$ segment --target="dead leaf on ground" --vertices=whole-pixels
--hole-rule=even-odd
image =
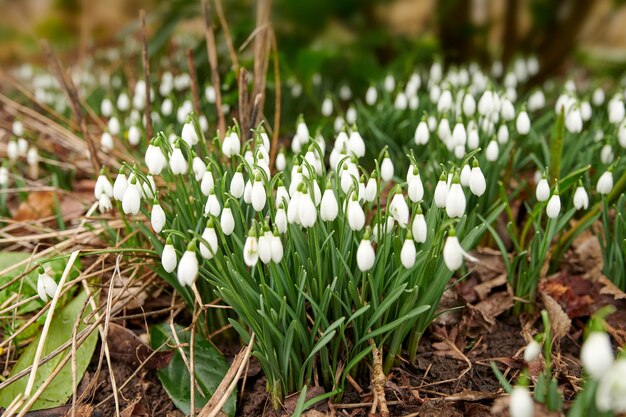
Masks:
[[[158,351],[151,357],[154,351],[148,346],[142,342],[140,338],[131,331],[115,323],[110,323],[107,338],[107,342],[112,357],[117,360],[133,366],[137,366],[144,362],[144,367],[148,369],[160,369],[166,367],[169,363],[173,354],[173,350]]]
[[[121,417],[147,417],[149,414],[142,401],[141,402],[141,397],[136,397],[133,401],[129,403],[126,407],[120,414]]]
[[[50,191],[34,191],[29,193],[27,199],[21,203],[12,218],[17,221],[21,221],[34,220],[53,215],[55,204],[55,194]]]
[[[558,303],[549,295],[542,292],[541,295],[544,305],[547,311],[553,335],[558,341],[568,334],[572,324],[571,320]]]

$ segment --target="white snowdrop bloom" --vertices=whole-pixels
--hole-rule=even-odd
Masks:
[[[370,178],[369,178],[365,188],[365,201],[369,202],[373,202],[375,200],[377,193],[377,186],[378,188],[375,171]]]
[[[365,100],[368,105],[371,106],[375,104],[377,100],[378,96],[378,92],[375,86],[371,85],[367,90],[366,93]]]
[[[300,220],[299,215],[299,204],[302,197],[303,192],[302,191],[302,187],[299,186],[295,193],[292,193],[291,198],[287,206],[287,219],[288,223],[293,224],[299,224]]]
[[[309,191],[303,188],[303,192],[300,195],[297,208],[298,208],[298,214],[297,212],[298,219],[297,223],[306,228],[312,227],[315,223],[317,219],[317,210],[314,202]]]
[[[272,261],[275,263],[279,263],[282,260],[284,252],[282,242],[278,234],[278,230],[275,230],[270,243]]]
[[[473,95],[468,93],[465,93],[463,99],[462,108],[463,106],[463,114],[468,117],[472,117],[475,114],[476,110],[476,103],[475,99]]]
[[[365,214],[362,208],[358,202],[357,195],[353,193],[349,200],[347,206],[347,211],[346,215],[350,229],[354,231],[358,231],[362,229],[365,223]]]
[[[409,199],[413,202],[417,202],[422,201],[424,194],[424,189],[418,169],[415,166],[411,165],[407,173],[407,192]]]
[[[425,243],[427,236],[427,224],[424,215],[423,215],[421,206],[418,206],[417,213],[414,218],[412,224],[411,228],[413,239],[418,243]]]
[[[389,211],[393,217],[394,220],[397,221],[400,227],[405,228],[409,222],[409,209],[403,194],[401,192],[399,186],[396,190],[396,194],[394,195],[390,204],[389,205]]]
[[[250,230],[244,245],[243,252],[243,258],[246,265],[250,267],[254,267],[257,263],[259,258],[259,247],[257,238],[256,233],[253,226]]]
[[[28,151],[26,156],[27,164],[32,167],[38,165],[39,161],[39,154],[37,148],[33,147],[31,147]]]
[[[445,117],[440,120],[440,121],[437,128],[437,133],[440,139],[445,143],[450,138],[452,133],[450,127],[449,122]]]
[[[101,113],[102,116],[107,117],[107,118],[111,116],[113,112],[113,105],[110,99],[108,98],[104,98],[101,103],[100,109]]]
[[[437,119],[432,115],[430,116],[428,116],[427,121],[428,128],[430,132],[434,132],[437,128]]]
[[[592,103],[596,106],[601,106],[604,102],[605,98],[605,94],[603,89],[600,87],[598,87],[593,91],[592,96]]]
[[[587,101],[582,101],[580,104],[580,114],[582,118],[583,121],[588,121],[591,119],[592,113],[592,108],[589,102]]]
[[[343,101],[347,101],[351,99],[352,97],[352,91],[348,85],[342,85],[339,90],[339,96]]]
[[[500,113],[504,121],[510,121],[514,119],[515,117],[515,111],[514,107],[512,103],[509,99],[504,99],[501,103],[501,108]]]
[[[116,104],[119,111],[124,112],[128,111],[130,107],[130,100],[128,96],[125,92],[122,92],[118,97],[117,102]]]
[[[130,181],[130,183],[124,193],[122,200],[122,208],[125,214],[130,214],[134,215],[138,214],[140,208],[141,196],[139,189],[136,182],[136,178],[134,176]]]
[[[187,286],[191,287],[194,283],[198,275],[199,267],[198,260],[195,251],[195,242],[191,242],[182,256],[178,265],[177,272],[177,278],[181,286]]]
[[[356,123],[357,119],[357,114],[356,109],[352,106],[351,106],[347,109],[346,114],[346,118],[345,116],[346,121],[349,125],[353,125]]]
[[[213,188],[208,197],[207,201],[205,205],[204,212],[205,215],[210,215],[216,217],[220,216],[221,210],[221,206]]]
[[[470,178],[471,174],[471,169],[468,163],[464,164],[460,174],[460,184],[464,187],[468,187],[469,185]]]
[[[113,185],[113,196],[117,201],[122,201],[124,194],[128,187],[128,181],[126,176],[121,169]]]
[[[478,261],[465,252],[462,247],[457,237],[454,229],[451,229],[449,234],[444,245],[443,252],[444,261],[447,268],[451,271],[455,271],[462,266],[464,257],[474,262]]]
[[[443,71],[441,63],[438,62],[434,62],[431,66],[430,70],[429,71],[429,79],[433,81],[433,82],[437,82],[441,80],[443,75]]]
[[[109,119],[107,124],[108,130],[112,135],[116,135],[117,136],[120,132],[121,128],[119,120],[114,116]]]
[[[157,234],[161,232],[166,222],[166,216],[164,211],[160,205],[157,203],[153,205],[151,213],[151,225],[153,229]]]
[[[166,272],[170,273],[173,272],[177,265],[177,256],[174,248],[171,241],[171,238],[168,237],[161,256],[161,261],[162,265]]]
[[[621,415],[626,412],[626,384],[624,380],[624,375],[626,375],[626,359],[621,358],[615,361],[611,367],[600,380],[596,393],[596,405],[599,411],[605,412],[612,411],[617,415]]]
[[[18,156],[18,149],[17,142],[13,140],[10,140],[7,144],[7,150],[6,148],[7,156],[11,162],[15,162],[17,160]]]
[[[330,188],[326,188],[323,195],[321,202],[320,211],[320,218],[324,221],[334,221],[338,214],[338,203],[333,190]]]
[[[510,397],[509,408],[509,412],[512,417],[533,417],[534,413],[534,403],[531,395],[527,387],[523,386],[515,386],[512,391]]]
[[[213,188],[215,184],[214,182],[214,178],[209,166],[207,165],[202,176],[200,185],[201,191],[203,195],[208,196],[210,192]]]
[[[610,193],[613,187],[613,175],[611,170],[609,169],[602,174],[599,179],[596,186],[596,190],[599,194],[606,195]]]
[[[29,148],[29,145],[27,140],[23,138],[19,138],[17,141],[17,145],[18,155],[23,157],[26,156]]]
[[[217,252],[218,248],[218,239],[214,225],[213,218],[210,218],[207,222],[206,226],[203,232],[202,237],[203,241],[201,240],[199,245],[200,251],[201,256],[205,259],[209,260],[213,258]]]
[[[349,142],[349,138],[348,134],[344,131],[343,130],[338,133],[336,139],[335,137],[335,141],[334,148],[340,150],[344,148],[345,146],[347,149]]]
[[[607,165],[612,163],[614,159],[614,155],[612,147],[609,143],[607,143],[601,148],[600,155],[600,159],[603,164],[607,164]]]
[[[134,125],[129,128],[128,133],[128,140],[130,145],[135,146],[139,144],[141,136],[141,133],[140,128]]]
[[[548,182],[546,178],[542,178],[538,183],[536,189],[536,193],[535,193],[537,201],[544,202],[542,201],[547,201],[550,197],[550,188]]]
[[[623,121],[625,116],[625,112],[624,103],[620,98],[616,97],[609,101],[608,106],[609,122],[613,124],[617,124]]]
[[[249,164],[252,165],[254,164],[254,156],[252,151],[248,149],[248,150],[245,151],[244,156],[245,161]]]
[[[521,111],[518,115],[516,121],[516,128],[517,132],[521,135],[527,135],[530,131],[531,124],[530,121],[529,117],[526,111]]]
[[[593,379],[597,380],[601,379],[604,375],[612,366],[614,362],[614,356],[610,339],[608,333],[597,331],[593,331],[588,336],[581,349],[581,361],[585,370]]]
[[[106,131],[102,133],[100,141],[101,149],[103,152],[107,153],[111,151],[114,147],[114,143],[112,135],[108,132]]]
[[[272,260],[271,243],[273,239],[273,235],[267,226],[261,234],[258,240],[258,249],[259,257],[263,264],[268,264]]]
[[[333,111],[333,103],[330,97],[327,97],[323,100],[321,110],[322,115],[326,117],[330,117],[332,115]]]
[[[104,174],[104,170],[102,170],[96,181],[94,188],[94,195],[96,199],[100,199],[101,195],[105,194],[110,197],[114,196],[113,195],[113,188],[108,178]]]
[[[340,115],[335,118],[333,125],[335,132],[339,132],[340,131],[344,128],[345,124],[345,122],[342,116],[341,117]]]
[[[235,226],[235,221],[230,206],[229,201],[227,201],[221,215],[220,220],[220,225],[223,233],[228,236],[232,234],[234,230]]]
[[[528,110],[532,112],[543,109],[545,106],[545,97],[542,90],[538,89],[531,94],[528,100]]]
[[[364,157],[366,148],[364,140],[360,134],[357,130],[353,130],[350,134],[348,142],[348,148],[350,152],[359,158]]]
[[[571,109],[565,116],[565,126],[570,133],[581,133],[583,126],[583,121],[581,113],[581,109],[576,107]]]
[[[400,91],[396,96],[394,102],[394,108],[399,111],[403,111],[407,109],[408,105],[408,100],[404,92]]]
[[[369,270],[374,266],[375,260],[375,253],[372,244],[370,240],[370,233],[366,231],[358,247],[356,256],[357,260],[357,266],[361,272],[365,272]]]
[[[196,181],[201,181],[203,178],[206,171],[206,165],[202,160],[201,158],[196,155],[196,156],[193,157],[192,162],[192,170],[194,174],[194,177]]]
[[[169,160],[170,168],[173,174],[178,175],[182,174],[186,174],[188,170],[188,164],[180,148],[180,144],[176,143],[175,147],[171,155]]]
[[[446,89],[447,90],[443,90],[437,102],[437,111],[440,113],[444,113],[452,110],[453,106],[453,100],[452,95],[450,91]]]
[[[525,348],[524,353],[524,361],[528,363],[533,361],[538,357],[541,352],[541,346],[538,342],[533,339],[528,344]]]
[[[410,232],[408,232],[403,244],[400,255],[401,262],[404,267],[408,269],[412,268],[415,264],[416,260],[416,248]]]
[[[580,182],[576,189],[573,197],[573,201],[574,207],[578,210],[587,209],[589,204],[589,200],[588,195],[585,189]]]
[[[232,131],[226,135],[222,144],[222,151],[225,156],[230,158],[234,155],[239,154],[241,150],[241,145],[239,137],[235,131]]]
[[[204,91],[207,102],[212,104],[216,102],[216,91],[213,85],[207,85]]]
[[[296,135],[299,139],[301,144],[305,144],[309,142],[310,133],[308,127],[304,121],[303,119],[300,119],[296,127]]]
[[[491,162],[495,161],[498,159],[499,155],[499,148],[498,144],[496,140],[491,140],[488,145],[486,151],[486,159]]]
[[[498,129],[497,134],[497,140],[499,144],[505,144],[508,142],[509,138],[509,132],[508,128],[506,124],[502,124]]]
[[[98,201],[98,208],[101,214],[109,211],[112,209],[112,204],[110,198],[106,194],[102,194]]]
[[[193,124],[190,120],[184,124],[181,133],[181,137],[190,147],[198,143],[199,139],[197,133]]]
[[[484,175],[481,170],[479,166],[477,161],[475,160],[472,168],[470,174],[469,185],[471,192],[475,195],[479,197],[483,195],[486,189],[486,181]]]
[[[145,155],[144,159],[149,171],[152,175],[159,175],[163,169],[167,164],[167,160],[162,150],[159,145],[159,140],[154,141],[148,145]]]
[[[245,184],[244,190],[243,199],[246,204],[251,204],[252,190],[252,186],[253,182],[251,180],[247,180]]]
[[[0,187],[4,187],[8,186],[9,182],[9,173],[8,169],[4,166],[0,166]]]
[[[485,116],[489,116],[494,110],[494,93],[490,90],[485,90],[481,96],[478,102],[478,111],[480,115]]]
[[[286,169],[287,161],[285,155],[283,151],[279,152],[276,158],[275,164],[278,171],[282,171]]]
[[[48,302],[48,299],[53,299],[57,290],[57,285],[53,278],[45,271],[43,267],[40,267],[39,270],[37,284],[37,289],[38,295],[43,302]]]
[[[258,212],[262,211],[265,207],[267,200],[267,196],[265,188],[260,174],[257,174],[253,183],[251,193],[251,202],[254,210]]]
[[[477,129],[474,124],[472,127],[468,126],[468,130],[467,145],[468,149],[473,150],[477,149],[479,145],[479,138],[478,129]]]
[[[620,145],[622,148],[626,148],[626,123],[622,123],[619,128],[618,131],[618,141]]]
[[[431,103],[437,103],[441,95],[441,90],[440,86],[435,84],[430,87],[429,96]]]
[[[447,176],[443,173],[442,173],[434,191],[434,199],[435,205],[439,208],[444,208],[446,205],[446,203],[448,192]]]
[[[456,123],[452,133],[452,142],[454,146],[463,146],[466,144],[467,138],[465,127],[462,123]]]
[[[19,137],[23,136],[24,132],[23,123],[19,120],[14,120],[13,124],[12,125],[12,131],[14,135]]]
[[[548,217],[552,219],[557,218],[560,213],[561,208],[561,204],[560,197],[558,193],[558,187],[550,198],[546,207],[546,212]]]
[[[302,86],[300,83],[296,83],[291,86],[291,90],[290,90],[292,97],[297,98],[302,94]]]
[[[394,166],[392,161],[387,153],[385,153],[385,155],[381,164],[380,171],[381,179],[384,181],[390,181],[392,178],[394,174]]]
[[[274,225],[277,227],[278,231],[282,234],[286,233],[288,224],[288,221],[286,213],[284,208],[284,204],[277,210],[274,221]]]
[[[395,80],[394,76],[390,74],[388,74],[385,78],[383,83],[383,87],[385,91],[389,93],[393,91],[395,88],[396,83]]]
[[[466,202],[465,196],[462,188],[460,182],[459,176],[455,175],[449,190],[446,197],[446,201],[445,206],[447,215],[452,218],[461,217],[465,214]]]
[[[279,179],[277,186],[275,204],[277,209],[279,208],[282,203],[288,204],[290,199],[289,194],[287,190],[283,184]]]
[[[429,131],[426,121],[422,120],[418,124],[415,131],[414,140],[417,145],[424,145],[428,143],[430,134]]]

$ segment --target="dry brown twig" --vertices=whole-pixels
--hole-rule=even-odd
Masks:
[[[374,394],[374,400],[372,406],[373,413],[377,405],[380,411],[381,417],[389,417],[389,412],[385,394],[385,386],[387,379],[384,373],[383,368],[382,354],[375,344],[374,340],[370,338],[369,343],[373,346],[372,353],[372,376],[371,378],[373,387],[372,390]]]
[[[229,52],[234,72],[237,77],[238,77],[240,69],[239,63],[233,43],[232,38],[227,21],[224,14],[221,0],[215,0],[216,11],[222,27],[224,34],[225,39]]]
[[[199,117],[201,113],[200,103],[199,89],[197,77],[193,57],[193,50],[189,48],[186,51],[188,69],[191,80],[193,102],[194,111]]]
[[[206,40],[208,57],[211,70],[211,78],[216,97],[216,109],[218,117],[218,129],[220,140],[224,140],[226,127],[225,116],[222,108],[221,85],[217,62],[217,52],[214,33],[211,18],[211,12],[209,2],[206,0],[202,0],[202,9],[205,27],[205,36]]]
[[[151,97],[150,74],[150,67],[148,54],[147,37],[147,33],[145,19],[145,10],[141,8],[139,15],[141,26],[142,50],[142,57],[144,74],[145,90],[145,107],[146,129],[146,135],[149,141],[153,136],[153,130],[151,116]]]

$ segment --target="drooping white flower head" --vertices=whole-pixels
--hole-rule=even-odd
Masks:
[[[531,395],[528,388],[525,386],[515,386],[512,391],[510,396],[509,411],[511,417],[533,417],[534,413],[534,403]]]
[[[418,168],[411,163],[407,172],[407,192],[409,199],[413,202],[419,202],[423,200],[424,193],[424,189],[423,184],[421,180]]]
[[[102,195],[105,194],[109,197],[113,197],[113,188],[110,182],[106,176],[103,169],[102,169],[94,187],[94,196],[98,201]]]
[[[405,228],[409,222],[409,209],[404,196],[401,191],[400,187],[396,186],[394,191],[395,193],[389,205],[389,211],[395,221],[397,221],[400,227]]]
[[[354,155],[358,158],[364,157],[366,148],[365,143],[362,137],[358,131],[355,129],[349,134],[348,146],[348,150]]]
[[[210,192],[213,188],[215,184],[213,174],[211,170],[209,165],[207,165],[206,167],[205,165],[205,170],[202,176],[200,187],[203,194],[203,195],[208,196]]]
[[[169,273],[173,272],[177,265],[177,257],[176,252],[172,243],[171,237],[168,237],[161,256],[161,262],[163,267],[165,271]]]
[[[609,336],[607,333],[600,331],[593,331],[588,336],[581,349],[581,361],[585,370],[593,379],[597,380],[601,379],[604,375],[611,367],[614,361],[614,355]]]
[[[13,124],[12,125],[12,129],[13,135],[20,137],[23,136],[24,133],[23,124],[20,120],[14,120]]]
[[[195,240],[189,243],[186,250],[180,260],[177,270],[177,279],[182,286],[187,286],[191,287],[194,283],[199,273],[199,265],[196,253],[196,245]]]
[[[8,168],[4,166],[0,166],[0,187],[4,187],[8,186],[9,182],[9,172]]]
[[[259,248],[257,236],[254,224],[249,231],[244,245],[243,252],[243,258],[246,265],[250,267],[254,267],[257,263],[259,258]]]
[[[573,201],[574,207],[578,210],[587,209],[589,204],[589,198],[587,193],[583,185],[581,180],[579,183],[576,189],[573,197]]]
[[[38,277],[37,284],[37,291],[40,298],[43,302],[47,302],[48,300],[53,298],[57,290],[57,285],[53,278],[48,274],[43,267],[39,267]]]
[[[394,76],[390,74],[388,74],[385,78],[383,83],[383,87],[385,91],[389,93],[392,92],[395,88],[395,84],[396,84]]]
[[[466,202],[465,196],[462,188],[460,182],[459,174],[455,174],[453,178],[452,183],[446,197],[446,201],[445,205],[447,214],[450,218],[461,217],[465,214]]]
[[[546,212],[548,217],[552,219],[557,218],[560,213],[561,207],[561,203],[558,188],[556,185],[554,192],[550,198],[546,207]]]
[[[104,131],[101,136],[100,143],[101,149],[104,153],[108,153],[109,152],[113,149],[114,145],[113,137],[112,136],[110,132]]]
[[[287,164],[287,160],[283,149],[281,149],[278,154],[276,158],[275,165],[276,163],[276,168],[278,171],[282,171],[286,169]]]
[[[267,196],[265,188],[260,174],[257,173],[254,180],[251,191],[251,203],[255,211],[259,212],[263,210],[267,202]]]
[[[140,208],[141,198],[141,194],[139,189],[140,185],[137,184],[137,180],[134,175],[131,179],[129,184],[124,193],[122,200],[122,208],[125,214],[130,214],[134,215],[138,214]]]
[[[479,197],[483,195],[486,189],[486,181],[483,173],[482,172],[476,159],[474,159],[472,168],[470,172],[469,185],[471,192],[475,195]]]
[[[537,185],[536,190],[536,199],[541,202],[546,201],[550,198],[550,187],[547,180],[544,174],[544,176],[539,182]]]
[[[242,167],[240,166],[234,174],[231,180],[230,187],[230,194],[234,197],[238,199],[242,197],[244,193],[244,186],[245,188],[244,180],[242,172]]]
[[[531,124],[530,119],[526,111],[521,111],[518,115],[517,119],[516,120],[516,129],[519,135],[526,135],[530,132]]]
[[[323,101],[322,103],[321,112],[324,117],[329,117],[332,115],[333,111],[333,103],[331,98],[330,97],[326,97]]]
[[[430,134],[426,120],[421,120],[418,124],[415,131],[414,140],[417,145],[423,145],[427,144],[429,140]]]
[[[446,201],[448,192],[447,175],[443,171],[435,188],[434,195],[434,199],[435,205],[439,208],[444,208],[446,205]]]
[[[367,90],[366,93],[365,100],[368,105],[371,106],[375,104],[377,100],[378,96],[378,92],[375,86],[371,85]]]
[[[14,162],[17,160],[18,156],[18,149],[17,142],[13,140],[10,140],[7,144],[7,148],[6,153],[7,151],[7,157],[8,157],[10,161]]]
[[[199,140],[197,133],[193,124],[188,116],[187,122],[183,126],[181,134],[181,138],[191,147],[197,144]]]
[[[209,194],[205,207],[204,212],[205,215],[210,215],[216,217],[220,216],[221,210],[221,206],[213,188]]]
[[[279,207],[276,212],[274,220],[274,224],[279,232],[279,233],[283,234],[287,232],[288,222],[287,215],[285,209],[285,203],[281,203]]]
[[[491,162],[495,161],[498,159],[499,155],[499,148],[498,143],[497,141],[492,139],[489,143],[486,150],[486,159]]]
[[[164,211],[156,199],[152,207],[151,216],[151,224],[153,229],[157,234],[161,232],[166,222],[166,215]]]
[[[416,249],[411,232],[408,231],[402,247],[400,255],[400,259],[403,266],[408,269],[412,268],[415,264],[416,260]]]
[[[115,136],[119,135],[121,128],[121,127],[120,123],[116,116],[112,116],[108,121],[107,127],[111,135],[115,135]]]
[[[278,263],[282,260],[284,252],[282,242],[280,238],[278,230],[275,228],[274,232],[272,235],[272,239],[270,243],[271,251],[271,258],[274,263]]]
[[[460,184],[464,187],[468,187],[471,173],[471,169],[469,164],[465,163],[462,168],[461,170],[460,177]]]
[[[612,411],[617,415],[621,415],[626,413],[626,383],[623,376],[626,375],[626,359],[621,358],[615,361],[608,371],[600,380],[596,393],[596,405],[599,411],[603,412]]]
[[[349,226],[351,230],[356,231],[360,231],[363,227],[365,223],[365,214],[363,210],[358,201],[358,197],[357,193],[353,191],[351,195],[348,197],[347,210],[346,216],[347,216]]]
[[[223,233],[227,236],[231,235],[233,233],[235,226],[235,220],[232,211],[230,207],[230,200],[227,200],[224,205],[224,209],[222,211],[220,219],[220,225]]]
[[[538,357],[541,352],[541,346],[537,341],[533,339],[528,344],[525,348],[524,353],[524,360],[528,363],[533,361]]]
[[[240,153],[241,149],[241,145],[239,137],[237,133],[234,130],[227,133],[222,144],[222,151],[225,156],[229,158],[235,155]]]
[[[158,137],[150,143],[146,151],[144,159],[149,171],[152,175],[159,175],[164,168],[167,164],[167,160],[160,146],[161,142],[161,138]]]
[[[120,170],[113,185],[113,196],[117,201],[122,201],[125,192],[128,186],[128,181],[123,169],[124,168],[120,168]]]
[[[386,151],[381,164],[380,171],[381,179],[384,181],[390,181],[392,178],[394,174],[394,166],[387,152]]]
[[[199,246],[201,255],[203,258],[209,260],[213,258],[217,252],[218,248],[218,239],[214,224],[212,216],[208,221],[202,235],[202,239]]]
[[[369,202],[373,202],[376,198],[378,190],[378,183],[377,181],[378,175],[376,171],[373,171],[372,174],[368,180],[365,189],[365,201]]]
[[[324,221],[334,221],[338,214],[338,203],[335,195],[332,189],[329,184],[324,192],[321,202],[320,211],[320,218]]]
[[[597,182],[596,189],[599,194],[606,195],[610,193],[613,187],[613,174],[611,168],[610,168],[602,174]]]
[[[263,264],[268,264],[272,259],[271,244],[273,240],[273,235],[268,225],[265,225],[262,231],[258,240],[258,249],[259,257]]]
[[[474,262],[477,262],[477,260],[465,252],[460,243],[456,235],[456,231],[452,228],[449,233],[443,248],[443,256],[446,267],[451,271],[455,271],[463,265],[463,259],[464,257]]]
[[[133,146],[137,146],[140,142],[141,136],[141,132],[138,126],[134,125],[133,125],[129,128],[128,133],[128,138],[129,144]]]
[[[427,236],[427,225],[422,209],[421,205],[418,205],[417,211],[415,216],[413,220],[411,229],[413,238],[417,243],[425,243]]]
[[[317,209],[311,195],[311,190],[306,185],[306,183],[302,183],[299,187],[299,199],[297,207],[298,211],[297,215],[298,219],[297,223],[306,228],[312,227],[315,223],[317,219]]]
[[[356,255],[357,265],[360,271],[365,272],[369,270],[374,266],[375,260],[375,254],[370,238],[371,234],[370,230],[368,226],[358,247]]]
[[[169,162],[171,170],[173,174],[178,175],[186,174],[188,170],[188,164],[180,148],[180,143],[178,140],[174,146],[174,149],[170,158]]]

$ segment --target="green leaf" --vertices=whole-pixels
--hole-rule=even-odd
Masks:
[[[52,320],[42,358],[72,338],[73,327],[79,316],[87,299],[87,293],[82,292],[61,310],[56,312]],[[72,372],[70,360],[47,387],[39,398],[34,404],[31,410],[47,409],[65,404],[72,393]],[[80,382],[93,354],[99,334],[94,330],[84,341],[76,351],[76,383]],[[70,346],[66,350],[38,368],[33,391],[34,393],[52,373],[65,355],[71,351]],[[26,387],[29,375],[27,374],[0,392],[0,407],[7,407],[19,393],[23,393]],[[36,337],[26,349],[12,370],[11,376],[16,374],[32,365],[40,338]],[[88,325],[83,321],[92,310],[88,304],[80,320],[77,334]]]
[[[194,371],[197,384],[195,394],[195,410],[203,407],[211,397],[229,369],[229,365],[221,354],[207,341],[196,336],[194,343]],[[181,348],[188,361],[190,357],[190,332],[184,330],[182,326],[175,325],[175,329],[179,342],[184,346],[179,349],[174,349],[174,355],[167,367],[158,371],[158,377],[167,393],[174,403],[185,415],[189,415],[191,410],[190,387],[190,377],[188,369],[180,353]],[[152,327],[150,332],[151,348],[156,349],[167,343],[171,345],[176,343],[171,331],[169,324],[162,323]],[[225,404],[223,410],[228,416],[234,416],[235,412],[237,392],[235,390]]]

